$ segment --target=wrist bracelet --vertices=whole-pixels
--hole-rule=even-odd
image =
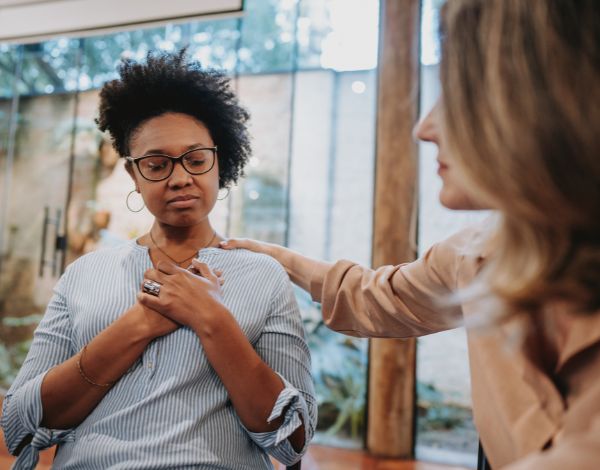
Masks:
[[[84,354],[87,348],[87,343],[82,349],[79,354],[76,362],[78,370],[83,379],[90,384],[95,386],[104,388],[109,387],[115,384],[117,382],[111,382],[104,384],[100,384],[95,382],[88,377],[84,372],[81,363]]]

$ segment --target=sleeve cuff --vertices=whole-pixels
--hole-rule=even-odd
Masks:
[[[306,402],[298,390],[291,385],[287,380],[280,376],[286,387],[280,393],[271,413],[267,420],[268,423],[280,417],[285,410],[283,417],[283,422],[279,428],[275,430],[261,433],[249,431],[244,427],[252,440],[271,455],[285,465],[291,465],[297,462],[305,452],[312,437],[313,432]],[[298,453],[293,448],[288,439],[291,434],[304,423],[305,432],[305,442],[303,447]]]
[[[35,377],[19,388],[11,398],[22,427],[31,434],[35,433],[39,426],[43,417],[43,408],[41,400],[41,386],[46,372]]]
[[[71,430],[52,430],[45,428],[38,428],[33,436],[31,443],[25,446],[21,451],[10,470],[34,470],[39,460],[39,451],[60,443],[74,440],[74,432]]]
[[[23,448],[13,466],[13,470],[31,469],[35,468],[39,457],[39,451],[61,442],[74,439],[73,430],[54,430],[40,427],[43,415],[43,409],[41,399],[41,385],[46,374],[43,373],[32,379],[17,390],[14,394],[6,396],[3,408],[2,424],[8,449],[14,455],[19,446],[28,436],[32,436],[32,441]]]
[[[29,436],[34,436],[42,419],[43,412],[41,400],[41,385],[44,378],[45,374],[40,374],[27,382],[13,393],[7,394],[4,400],[3,405],[2,425],[7,447],[10,453],[14,455],[22,441]]]

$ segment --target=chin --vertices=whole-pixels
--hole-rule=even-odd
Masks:
[[[442,205],[446,208],[452,210],[475,210],[477,209],[471,201],[467,195],[453,191],[447,190],[443,188],[440,192],[439,196],[439,200]]]
[[[162,219],[167,225],[174,227],[190,227],[196,225],[200,223],[206,219],[207,215],[202,216],[197,214],[190,211],[186,213],[182,211],[181,213],[175,214],[170,214]]]

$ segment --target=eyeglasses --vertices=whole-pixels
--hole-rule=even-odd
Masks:
[[[206,148],[194,148],[187,151],[177,157],[161,154],[150,154],[139,157],[125,156],[126,161],[133,163],[136,165],[142,177],[147,180],[156,182],[169,178],[174,170],[175,163],[180,162],[184,169],[189,173],[193,175],[200,175],[208,172],[213,168],[216,158],[217,146]]]

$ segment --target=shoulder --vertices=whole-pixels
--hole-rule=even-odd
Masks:
[[[235,250],[226,251],[236,264],[236,266],[243,269],[273,280],[289,280],[287,274],[281,264],[273,258],[267,255],[250,251],[245,249],[235,249]]]
[[[416,261],[407,265],[402,269],[415,273],[421,273],[442,283],[449,288],[453,290],[473,279],[479,271],[482,265],[484,252],[490,233],[490,225],[494,222],[487,219],[468,226],[445,239],[433,245]]]
[[[135,242],[125,242],[119,245],[100,249],[81,256],[67,265],[65,271],[60,277],[53,290],[56,294],[67,295],[77,289],[92,283],[102,282],[107,279],[116,274],[126,259],[130,257],[139,249],[143,250],[142,246],[136,248]]]
[[[291,282],[284,268],[273,258],[267,255],[255,253],[244,249],[236,249],[234,250],[222,250],[219,256],[219,269],[223,270],[225,279],[229,278],[236,287],[237,294],[245,297],[250,296],[255,299],[269,300],[283,295],[292,290]]]
[[[460,258],[471,258],[476,259],[484,257],[489,248],[490,241],[496,226],[496,218],[492,215],[478,222],[470,225],[452,235],[434,246],[439,252],[449,256]]]
[[[67,266],[65,273],[76,272],[92,267],[118,264],[134,255],[135,253],[146,249],[136,244],[135,240],[131,240],[119,244],[104,248],[99,249],[81,256]]]
[[[293,290],[290,279],[282,266],[273,258],[267,255],[255,253],[244,249],[224,250],[216,248],[200,257],[210,266],[223,272],[224,286],[224,295],[232,302],[243,301],[244,309],[267,312],[271,310],[272,303],[278,299],[285,299],[285,303],[289,303],[293,297]]]

